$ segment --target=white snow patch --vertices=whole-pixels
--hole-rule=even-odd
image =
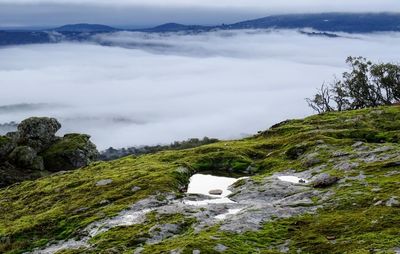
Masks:
[[[236,203],[228,198],[227,198],[232,192],[228,190],[229,186],[230,186],[242,178],[237,179],[237,178],[224,177],[209,175],[199,174],[195,174],[190,178],[190,182],[189,184],[187,193],[192,194],[201,194],[209,196],[214,198],[198,201],[184,201],[184,204],[196,206],[205,206],[211,204],[215,204]],[[213,195],[209,194],[209,190],[214,190],[218,189],[223,191],[222,195]]]
[[[190,178],[190,182],[189,184],[187,193],[192,194],[201,194],[210,196],[215,197],[219,197],[224,198],[231,194],[231,191],[228,190],[228,187],[234,183],[239,180],[235,178],[212,176],[214,175],[195,174]],[[222,195],[210,195],[209,192],[210,190],[214,190],[219,189],[223,191]]]

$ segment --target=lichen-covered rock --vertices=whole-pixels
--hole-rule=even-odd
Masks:
[[[150,233],[151,238],[147,240],[148,245],[149,244],[153,244],[161,242],[163,240],[173,236],[177,234],[181,231],[181,226],[176,224],[165,224],[161,225],[156,225],[149,230],[149,235]]]
[[[41,117],[42,118],[37,117],[33,117],[25,120],[21,122],[18,126],[19,140],[19,144],[24,145],[30,146],[38,152],[41,152],[51,146],[57,139],[55,133],[61,128],[61,124],[57,120],[53,118]]]
[[[302,155],[307,151],[307,146],[305,145],[296,145],[288,149],[285,153],[286,156],[290,159],[294,160],[301,156]]]
[[[325,188],[330,186],[338,182],[339,178],[335,176],[333,176],[325,173],[317,176],[316,177],[312,182],[313,187],[318,188]]]
[[[25,169],[42,170],[44,169],[44,165],[42,157],[38,156],[36,151],[32,148],[27,146],[19,146],[14,149],[9,156],[9,160],[15,165],[20,168]]]
[[[12,140],[11,138],[4,136],[0,136],[0,160],[4,159],[8,154],[12,152],[16,145]]]
[[[95,145],[90,141],[90,136],[83,134],[67,134],[44,152],[43,155],[46,170],[57,172],[57,171],[70,170],[86,166],[90,163],[96,160],[99,154],[97,150]]]
[[[318,153],[312,153],[310,154],[306,154],[308,155],[304,156],[303,163],[304,166],[308,168],[320,163],[321,161],[321,160]]]

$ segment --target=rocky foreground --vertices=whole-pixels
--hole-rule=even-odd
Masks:
[[[89,140],[90,136],[82,134],[68,134],[63,137],[56,136],[56,132],[61,128],[61,124],[54,118],[42,118],[34,117],[22,121],[18,126],[16,132],[9,132],[4,136],[0,136],[0,187],[4,187],[19,182],[26,180],[32,180],[43,176],[48,175],[52,172],[75,169],[86,166],[97,158],[99,154],[94,144]]]
[[[276,125],[268,130],[250,138],[234,141],[225,141],[186,150],[168,151],[135,157],[131,156],[108,162],[95,162],[78,170],[64,171],[32,181],[26,181],[0,190],[0,253],[194,253],[400,253],[400,107],[383,107],[379,108],[318,115],[301,120],[290,120]],[[230,187],[231,194],[223,199],[202,195],[189,194],[185,192],[191,176],[199,173],[229,176],[241,178]]]

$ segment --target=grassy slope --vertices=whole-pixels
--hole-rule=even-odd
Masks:
[[[400,149],[398,143],[400,139],[400,107],[387,107],[382,108],[319,115],[300,120],[289,121],[251,138],[237,141],[225,141],[192,149],[176,151],[167,151],[135,158],[129,157],[109,162],[99,162],[82,169],[19,184],[0,191],[0,253],[19,253],[37,246],[43,246],[50,240],[71,238],[82,228],[95,220],[113,215],[137,201],[150,195],[160,195],[168,191],[177,191],[180,185],[187,183],[188,177],[175,172],[181,165],[194,171],[213,171],[224,175],[230,171],[239,174],[249,166],[253,169],[256,179],[290,168],[300,171],[308,169],[304,161],[296,157],[297,150],[306,153],[313,150],[323,141],[330,149],[352,152],[352,145],[356,141],[363,141],[374,147],[390,144]],[[172,249],[181,248],[185,254],[200,248],[205,253],[212,253],[216,240],[229,247],[227,253],[276,253],[269,247],[284,243],[288,239],[292,239],[289,245],[291,253],[300,248],[303,253],[369,253],[372,249],[383,250],[400,246],[400,208],[373,205],[378,200],[386,200],[393,196],[400,196],[400,174],[384,177],[385,173],[400,169],[388,166],[388,161],[361,164],[357,170],[362,170],[370,176],[367,185],[355,182],[350,186],[335,189],[335,195],[329,206],[314,216],[306,215],[267,223],[262,230],[241,235],[234,235],[218,231],[218,226],[196,234],[189,227],[178,236],[145,248],[144,253],[162,253]],[[194,221],[177,215],[167,219],[151,214],[144,225],[137,225],[126,228],[116,228],[93,239],[95,248],[92,253],[110,253],[111,249],[120,252],[132,253],[137,243],[132,241],[157,222],[181,220],[189,225]],[[328,164],[326,171],[342,177],[343,171],[335,170],[332,165],[330,152],[322,150],[319,154],[320,163]],[[96,181],[112,178],[112,184],[105,186],[96,186]],[[131,192],[134,186],[142,187],[139,192]],[[335,236],[335,241],[326,240],[331,236]],[[111,204],[100,203],[107,199]]]

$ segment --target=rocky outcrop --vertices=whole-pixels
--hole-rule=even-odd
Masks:
[[[0,160],[4,159],[8,154],[12,152],[16,145],[12,140],[10,137],[2,136],[0,136]]]
[[[12,152],[9,156],[9,160],[16,166],[23,169],[44,170],[43,158],[42,157],[37,155],[37,153],[33,148],[26,146],[17,146]]]
[[[86,166],[91,162],[97,159],[99,154],[97,150],[95,145],[90,141],[90,136],[83,134],[67,134],[61,139],[56,142],[43,153],[43,157],[45,161],[45,166],[47,170],[52,171],[69,170]]]
[[[37,152],[41,152],[49,147],[59,138],[55,136],[57,131],[61,128],[61,124],[56,120],[57,119],[44,117],[42,118],[37,117],[33,117],[25,120],[21,122],[18,126],[19,140],[19,144],[28,146],[34,148]]]
[[[34,117],[22,121],[18,126],[18,131],[8,133],[4,136],[0,136],[0,187],[2,187],[28,179],[34,179],[50,172],[55,172],[75,169],[86,166],[93,161],[97,159],[98,153],[96,147],[90,140],[90,136],[82,134],[68,134],[63,137],[59,137],[54,134],[61,128],[61,124],[55,118],[42,117],[44,118]]]

